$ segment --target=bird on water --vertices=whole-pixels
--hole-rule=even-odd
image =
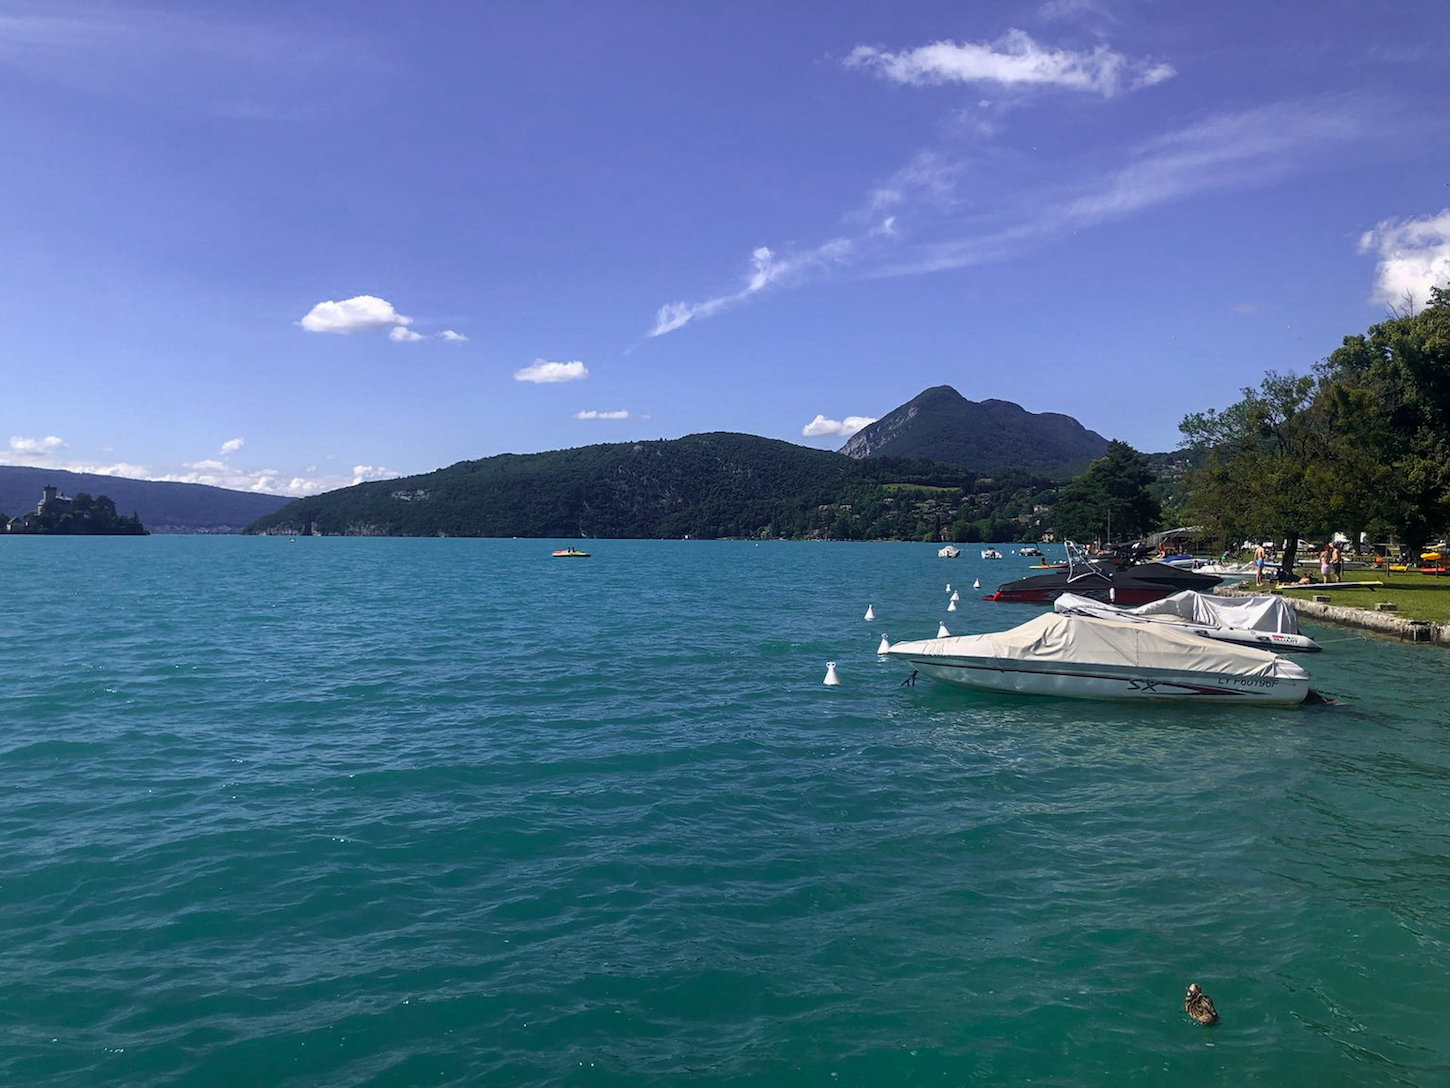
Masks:
[[[1218,1014],[1210,997],[1202,992],[1198,984],[1194,983],[1188,986],[1183,1004],[1185,1013],[1194,1020],[1205,1025],[1210,1025],[1218,1022]]]

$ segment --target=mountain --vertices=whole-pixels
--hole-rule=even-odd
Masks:
[[[238,533],[253,521],[286,505],[290,500],[282,496],[236,491],[207,485],[130,479],[123,477],[16,466],[0,465],[0,513],[13,518],[36,507],[45,485],[52,484],[69,497],[83,492],[95,497],[103,494],[112,500],[119,514],[138,514],[142,524],[152,533]]]
[[[1025,474],[986,481],[957,466],[884,458],[860,461],[835,453],[744,434],[709,433],[668,440],[604,444],[526,455],[506,454],[458,464],[414,477],[365,483],[296,501],[252,524],[248,532],[329,535],[645,538],[778,537],[852,539],[938,539],[941,533],[1027,533],[1033,510],[1048,482]]]
[[[1008,467],[1021,467],[1052,475],[1069,475],[1107,452],[1108,440],[1084,427],[1073,417],[1055,413],[1030,413],[1014,402],[991,399],[979,402],[966,399],[950,386],[931,387],[851,437],[840,451],[853,459],[886,456],[922,458],[967,466],[989,474]]]

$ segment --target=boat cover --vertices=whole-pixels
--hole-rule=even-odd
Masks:
[[[1019,664],[1037,662],[1046,665],[1113,665],[1158,671],[1219,673],[1248,677],[1304,678],[1303,667],[1266,651],[1215,640],[1166,624],[1146,624],[1051,612],[1006,631],[893,644],[888,651],[894,655],[916,657],[967,657],[1004,659]]]
[[[1054,608],[1059,611],[1071,608],[1090,610],[1101,616],[1106,609],[1129,616],[1163,617],[1208,627],[1231,627],[1278,634],[1298,634],[1297,613],[1281,597],[1262,595],[1227,598],[1215,597],[1189,590],[1156,601],[1130,608],[1120,608],[1073,594],[1063,594],[1054,603]]]

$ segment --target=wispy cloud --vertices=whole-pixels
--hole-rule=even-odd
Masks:
[[[237,451],[244,445],[245,439],[238,437],[225,441],[221,446],[219,452],[224,455]]]
[[[575,420],[623,420],[629,418],[630,414],[628,410],[582,410],[574,413]]]
[[[814,419],[803,427],[801,433],[805,437],[840,436],[853,435],[876,421],[875,417],[857,416],[847,416],[842,420],[829,419],[822,414],[817,414]]]
[[[1119,166],[1096,169],[1084,162],[1062,172],[1080,179],[1018,185],[998,176],[991,180],[1012,194],[991,212],[968,223],[936,222],[936,238],[905,248],[871,271],[882,275],[918,274],[1012,259],[1048,239],[1129,216],[1146,209],[1208,192],[1259,187],[1276,183],[1342,155],[1346,148],[1372,138],[1390,138],[1394,128],[1374,103],[1353,104],[1336,98],[1279,103],[1242,111],[1214,115],[1146,141],[1128,152]]]
[[[439,338],[449,342],[464,342],[468,341],[468,337],[451,329],[446,329],[437,334]]]
[[[673,302],[659,308],[650,336],[658,336],[742,302],[769,288],[797,286],[843,270],[857,277],[916,275],[1016,259],[1058,237],[1107,224],[1158,206],[1212,192],[1261,187],[1280,183],[1318,168],[1331,169],[1349,153],[1362,155],[1393,148],[1409,131],[1438,126],[1421,118],[1398,117],[1379,100],[1328,96],[1213,114],[1115,151],[1097,147],[1060,161],[1045,175],[1040,162],[1017,154],[989,151],[972,154],[947,146],[920,152],[882,182],[868,189],[859,207],[842,216],[857,232],[780,260],[768,246],[755,249],[748,278],[738,290],[696,302]]]
[[[676,330],[698,318],[708,317],[745,300],[769,287],[810,278],[847,263],[852,257],[855,244],[850,238],[836,238],[814,249],[781,257],[767,247],[758,247],[752,252],[749,273],[743,286],[736,291],[697,302],[678,301],[665,304],[657,311],[655,323],[647,336],[656,337]]]
[[[415,342],[424,339],[422,335],[400,324],[393,327],[389,330],[388,338],[394,342]]]
[[[48,456],[56,450],[65,448],[65,442],[57,436],[51,435],[41,438],[31,438],[20,436],[10,436],[9,441],[10,449],[15,453],[28,458],[36,458]]]
[[[340,334],[347,335],[355,332],[392,328],[394,332],[411,324],[412,318],[399,314],[390,302],[373,295],[361,295],[338,301],[329,300],[318,303],[297,322],[305,330],[312,332]]]
[[[516,371],[513,376],[516,381],[545,384],[583,380],[588,377],[588,370],[582,361],[559,362],[537,359],[532,364]]]
[[[1375,253],[1378,259],[1370,301],[1395,306],[1423,307],[1428,300],[1430,287],[1450,287],[1450,207],[1435,215],[1398,220],[1385,219],[1361,236],[1358,249],[1362,253]]]
[[[274,468],[250,469],[234,465],[224,458],[205,458],[171,467],[158,467],[123,461],[98,461],[66,455],[67,444],[56,436],[35,439],[11,436],[8,451],[0,450],[0,464],[17,464],[53,470],[141,480],[200,484],[236,490],[299,497],[315,494],[370,480],[397,478],[401,473],[380,465],[355,464],[351,473],[317,473],[317,466],[308,466],[304,474],[288,474]],[[223,444],[222,453],[232,453],[241,447],[242,439],[233,439]]]
[[[1169,64],[1127,57],[1103,45],[1087,52],[1044,47],[1021,30],[1012,29],[994,42],[957,42],[945,40],[895,53],[867,45],[857,46],[844,61],[848,67],[865,69],[891,81],[911,85],[959,83],[1020,87],[1053,87],[1112,96],[1120,92],[1159,83],[1177,74]]]

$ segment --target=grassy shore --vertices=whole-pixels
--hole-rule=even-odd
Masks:
[[[1435,623],[1450,623],[1450,576],[1429,576],[1416,573],[1379,573],[1372,570],[1345,571],[1344,581],[1383,581],[1383,586],[1370,588],[1326,589],[1321,585],[1283,587],[1284,595],[1308,599],[1319,593],[1329,596],[1333,605],[1371,610],[1380,602],[1392,602],[1398,606],[1396,614],[1405,619],[1429,621]]]

